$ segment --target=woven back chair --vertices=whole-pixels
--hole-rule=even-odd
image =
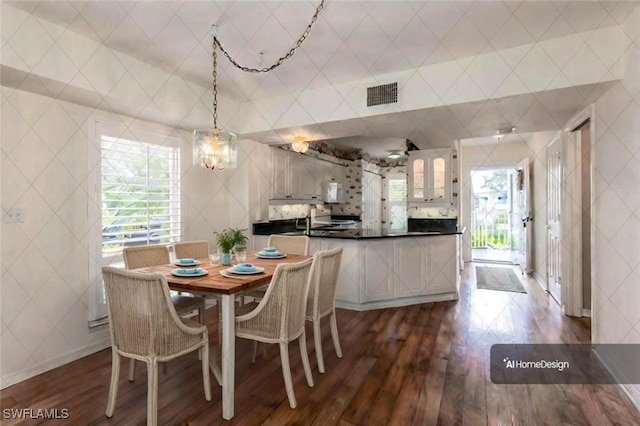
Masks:
[[[274,234],[268,238],[268,246],[277,248],[282,253],[305,255],[309,255],[309,237],[304,235],[294,236]]]
[[[330,324],[332,337],[336,353],[339,358],[343,357],[339,341],[335,311],[335,294],[343,250],[342,246],[333,249],[316,252],[313,257],[313,262],[310,274],[310,286],[307,304],[306,319],[313,323],[315,349],[319,372],[325,373],[322,351],[320,322],[323,317],[330,316]]]
[[[172,304],[167,283],[162,274],[146,274],[105,266],[102,270],[105,286],[108,309],[112,352],[112,372],[106,417],[112,417],[116,403],[121,355],[147,363],[148,376],[147,425],[157,425],[158,362],[164,362],[196,350],[201,352],[205,397],[207,401],[211,400],[209,372],[209,348],[207,327],[189,320],[179,318]]]
[[[305,321],[306,302],[308,294],[308,279],[312,260],[308,259],[301,262],[289,264],[279,264],[276,268],[270,285],[267,290],[263,299],[258,303],[249,303],[239,308],[235,321],[235,333],[237,337],[249,339],[259,342],[279,344],[283,375],[288,398],[292,409],[297,405],[293,388],[289,362],[288,343],[298,338],[301,356],[308,385],[312,387],[313,383],[306,346]],[[255,359],[255,344],[253,358]]]
[[[174,244],[174,252],[177,259],[189,258],[198,259],[209,259],[209,245],[208,241],[204,240],[199,241],[195,241],[179,242]]]
[[[161,245],[144,245],[146,246],[128,247],[123,248],[123,255],[126,269],[134,269],[138,268],[162,265],[170,263],[170,259],[168,247]],[[171,301],[178,315],[183,316],[191,313],[197,311],[200,324],[205,324],[205,298],[182,294],[178,294],[171,296]],[[135,359],[130,360],[129,375],[129,380],[133,382],[135,374]]]

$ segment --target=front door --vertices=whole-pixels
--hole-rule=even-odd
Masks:
[[[547,284],[548,290],[557,301],[561,304],[561,264],[562,260],[560,242],[561,196],[562,174],[562,135],[560,132],[550,143],[547,147],[547,206],[548,210],[547,215],[547,250],[548,260],[547,271],[548,269]]]
[[[515,250],[512,251],[514,264],[519,264],[523,273],[526,274],[530,272],[531,264],[531,249],[532,227],[530,222],[532,221],[532,215],[530,211],[531,205],[530,199],[531,195],[530,187],[529,162],[528,158],[524,158],[518,165],[517,172],[513,174],[512,186],[513,200],[513,221],[515,228],[513,233],[517,241]]]

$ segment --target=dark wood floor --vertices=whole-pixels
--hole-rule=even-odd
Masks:
[[[640,425],[640,413],[615,385],[496,385],[489,380],[488,353],[492,343],[589,342],[588,323],[563,316],[554,302],[530,278],[525,284],[528,294],[476,290],[473,264],[468,264],[464,272],[460,301],[421,305],[365,312],[338,310],[338,322],[344,358],[336,359],[327,324],[324,328],[325,375],[317,372],[312,336],[308,328],[307,340],[315,383],[312,389],[306,385],[297,345],[290,346],[291,365],[298,408],[290,409],[283,384],[278,349],[273,347],[254,366],[250,362],[250,343],[238,340],[235,400],[235,417],[232,422],[221,421],[221,390],[212,377],[213,397],[211,403],[204,400],[200,364],[194,355],[169,362],[167,374],[159,374],[159,425],[210,425],[226,423],[240,424],[357,425],[453,424],[472,425]],[[69,420],[51,424],[103,425],[146,424],[146,370],[140,363],[134,383],[128,382],[123,367],[115,415],[109,420],[104,415],[107,399],[111,359],[110,350],[105,350],[13,386],[1,392],[1,408],[68,408]],[[215,315],[209,314],[211,338],[216,339]],[[3,419],[3,425],[19,423]]]

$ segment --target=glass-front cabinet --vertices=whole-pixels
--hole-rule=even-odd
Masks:
[[[447,204],[451,203],[451,185],[452,181],[451,176],[452,150],[448,149],[430,149],[430,150],[409,151],[408,176],[408,192],[407,196],[409,202],[415,202],[441,204]]]

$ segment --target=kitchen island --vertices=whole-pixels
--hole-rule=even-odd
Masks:
[[[410,232],[375,229],[351,229],[342,231],[319,230],[310,232],[310,253],[340,246],[344,249],[336,294],[336,306],[357,310],[365,310],[458,299],[460,279],[460,237],[464,230],[433,232]],[[266,246],[268,236],[254,235],[254,244],[256,249]],[[292,236],[302,232],[287,232]]]

